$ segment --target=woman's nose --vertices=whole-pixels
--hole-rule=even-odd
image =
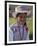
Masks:
[[[25,19],[21,18],[19,19],[22,21]]]

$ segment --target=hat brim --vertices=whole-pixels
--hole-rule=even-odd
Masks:
[[[17,17],[15,16],[19,13],[27,13],[27,16],[29,16],[31,12],[32,11],[16,11],[18,12],[14,12],[12,13],[13,17]]]

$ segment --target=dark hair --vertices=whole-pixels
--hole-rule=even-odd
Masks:
[[[28,33],[28,28],[26,23],[25,21],[24,26],[26,26],[26,30]]]
[[[19,13],[15,16],[17,17],[21,14],[23,14],[23,13]],[[24,13],[26,15],[28,13]]]
[[[19,13],[15,16],[17,17],[22,13]]]

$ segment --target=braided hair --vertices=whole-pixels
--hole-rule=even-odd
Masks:
[[[26,22],[24,24],[25,28],[26,26],[26,30],[28,33],[28,28]]]

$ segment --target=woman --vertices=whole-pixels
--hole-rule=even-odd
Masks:
[[[27,12],[24,11],[26,10],[22,11],[18,11],[20,12],[16,11],[19,13],[16,14],[16,18],[17,22],[13,25],[11,25],[9,35],[9,39],[10,41],[14,41],[25,40],[29,40],[29,35],[28,31],[29,33],[28,28],[26,22],[26,16],[27,16],[29,11]]]

